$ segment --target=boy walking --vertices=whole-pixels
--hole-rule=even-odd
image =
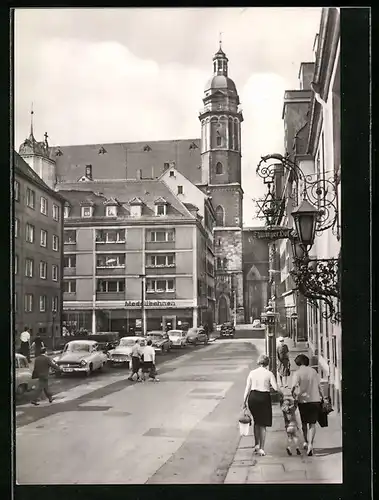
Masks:
[[[295,444],[297,456],[301,454],[298,443],[300,442],[297,435],[298,427],[296,416],[297,403],[294,399],[290,394],[285,394],[281,402],[281,408],[284,420],[287,437],[287,445],[286,450],[288,455],[291,456],[292,454],[292,444]]]

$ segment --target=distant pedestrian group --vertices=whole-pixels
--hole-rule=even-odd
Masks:
[[[131,357],[131,373],[128,379],[131,381],[144,382],[147,380],[158,382],[159,380],[156,376],[155,354],[155,350],[152,346],[152,342],[149,338],[145,346],[141,346],[138,338],[132,348]]]
[[[297,409],[300,415],[302,432],[304,440],[303,447],[308,456],[312,456],[317,423],[323,410],[323,395],[317,372],[309,364],[309,358],[303,354],[299,354],[294,361],[299,368],[293,373],[291,389],[288,388],[287,381],[289,366],[288,347],[284,348],[282,339],[276,352],[280,363],[278,367],[278,373],[281,383],[280,389],[273,373],[268,369],[269,363],[269,357],[263,354],[259,356],[257,363],[258,367],[252,370],[248,375],[244,394],[244,398],[242,407],[244,411],[248,409],[252,417],[255,443],[254,452],[260,456],[265,456],[266,427],[272,427],[272,407],[271,390],[278,393],[283,417],[286,436],[286,451],[288,455],[293,455],[293,444],[297,455],[301,455],[299,444]]]

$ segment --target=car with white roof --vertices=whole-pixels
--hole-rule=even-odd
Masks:
[[[179,348],[184,348],[187,344],[187,332],[186,332],[182,330],[174,329],[176,330],[169,330],[167,333],[169,337],[172,344],[172,348],[178,347]]]
[[[121,338],[118,346],[108,352],[109,362],[114,366],[130,366],[131,360],[131,355],[132,349],[138,339],[141,347],[145,345],[146,339],[140,336],[130,336],[128,337],[123,337]]]
[[[108,356],[101,349],[99,345],[96,341],[88,340],[75,340],[67,343],[60,355],[53,358],[60,368],[60,371],[55,373],[58,376],[65,373],[83,373],[90,376],[94,371],[103,369],[106,365],[108,360]]]

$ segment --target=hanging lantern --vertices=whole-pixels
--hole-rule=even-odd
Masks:
[[[307,200],[303,199],[299,207],[298,207],[290,214],[293,216],[296,230],[300,243],[305,249],[312,246],[314,242],[316,226],[316,222],[319,211],[310,203]]]
[[[291,238],[291,241],[292,251],[294,259],[299,261],[303,260],[306,254],[306,250],[304,246],[300,243],[300,240],[298,235],[295,230]]]

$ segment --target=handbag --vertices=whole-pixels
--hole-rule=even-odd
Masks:
[[[322,404],[321,404],[319,409],[318,418],[318,422],[320,426],[321,427],[323,428],[328,427],[328,416],[327,412],[323,410]]]
[[[334,411],[329,397],[326,398],[321,400],[321,406],[322,412],[323,412],[327,415],[333,411]]]
[[[247,409],[243,409],[239,417],[239,422],[243,424],[249,424],[250,426],[252,419],[251,421],[251,417],[249,414]]]

